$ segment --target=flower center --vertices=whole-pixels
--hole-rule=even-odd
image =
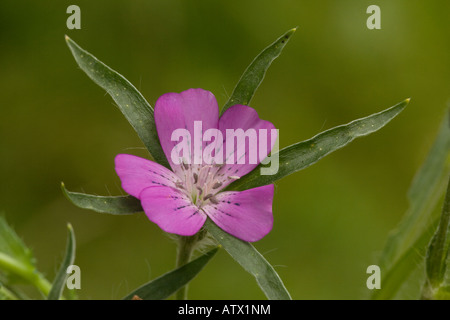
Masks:
[[[224,165],[213,164],[211,165],[189,165],[184,163],[181,165],[182,173],[180,177],[182,181],[176,183],[176,186],[183,191],[191,200],[193,204],[200,208],[204,205],[209,203],[218,204],[219,201],[214,196],[227,185],[224,184],[230,180],[235,180],[241,178],[237,176],[229,176],[223,173],[222,169]]]

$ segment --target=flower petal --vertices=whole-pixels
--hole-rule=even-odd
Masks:
[[[158,225],[163,230],[167,232],[185,236],[191,236],[198,232],[206,220],[206,215],[194,205],[186,195],[175,189],[168,187],[151,187],[143,190],[140,195],[141,203],[145,213],[150,220]]]
[[[172,151],[179,141],[171,141],[172,135],[176,129],[187,129],[190,134],[191,140],[189,144],[189,153],[185,160],[192,164],[194,161],[194,146],[197,142],[201,148],[200,153],[195,153],[199,155],[202,153],[207,143],[202,140],[203,133],[207,130],[213,128],[218,129],[219,112],[218,105],[214,95],[210,92],[202,89],[191,89],[178,93],[169,93],[165,94],[158,99],[155,105],[155,121],[160,142],[166,156],[174,172],[180,174],[180,165],[173,162],[171,158]],[[200,140],[194,142],[194,121],[201,121],[201,132],[195,136]]]
[[[273,224],[272,206],[274,190],[273,184],[238,192],[223,192],[216,195],[215,198],[217,204],[210,203],[203,208],[206,214],[221,228],[228,233],[242,240],[252,242],[260,240],[271,231]]]
[[[123,189],[129,194],[137,198],[139,198],[140,193],[146,188],[156,186],[163,186],[176,187],[176,182],[180,180],[173,172],[155,162],[132,155],[126,154],[118,154],[115,158],[115,169],[121,181]]]
[[[276,127],[270,122],[265,120],[261,120],[256,112],[253,108],[242,105],[235,105],[226,110],[219,121],[219,128],[222,132],[224,139],[223,147],[226,152],[224,156],[224,163],[228,159],[234,164],[226,164],[221,170],[225,176],[235,176],[242,177],[254,169],[271,151],[275,142],[276,136],[272,137],[272,132]],[[227,136],[227,129],[232,129],[234,130],[241,129],[249,134],[251,130],[256,133],[252,138],[236,139],[229,141],[230,135]],[[238,160],[244,158],[245,160],[243,164],[239,164]],[[227,142],[231,144],[234,148],[227,147]],[[265,140],[261,140],[265,137],[262,135],[263,131],[266,133]],[[265,148],[260,148],[261,143],[265,144]],[[222,186],[224,187],[232,181],[228,181]],[[240,146],[242,151],[240,153]],[[254,138],[256,135],[256,141]]]

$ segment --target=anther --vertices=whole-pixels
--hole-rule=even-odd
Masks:
[[[176,187],[183,189],[185,189],[184,186],[185,185],[181,182],[177,182],[175,183]]]
[[[210,201],[214,204],[218,204],[219,202],[213,195],[210,199]]]
[[[205,201],[213,197],[213,194],[209,194],[207,195],[202,199]]]
[[[222,182],[216,182],[213,186],[213,187],[211,188],[216,189],[222,186]]]

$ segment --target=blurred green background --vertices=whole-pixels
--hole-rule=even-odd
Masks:
[[[113,162],[116,154],[126,152],[146,157],[147,153],[135,133],[107,95],[78,68],[64,40],[65,34],[131,81],[153,106],[159,95],[198,87],[213,91],[220,105],[224,104],[243,71],[257,53],[290,28],[300,27],[279,58],[274,62],[251,104],[263,118],[272,121],[280,130],[281,147],[309,138],[321,131],[382,110],[410,96],[412,101],[406,110],[379,132],[357,141],[306,169],[277,182],[274,204],[275,225],[272,233],[255,245],[276,268],[294,299],[360,299],[368,296],[366,267],[376,263],[389,231],[394,228],[407,208],[406,192],[415,172],[423,161],[436,134],[450,96],[450,30],[448,26],[449,2],[410,0],[382,1],[343,0],[311,1],[210,1],[206,0],[28,1],[2,0],[0,4],[0,153],[0,209],[38,258],[38,268],[52,280],[63,256],[66,238],[66,222],[73,223],[78,245],[76,263],[81,269],[82,289],[77,292],[82,299],[118,299],[141,284],[172,269],[175,263],[176,244],[142,214],[121,217],[98,214],[75,207],[61,194],[60,184],[63,180],[69,190],[105,195],[123,195]],[[264,299],[254,280],[222,250],[190,285],[189,294],[191,299]],[[71,3],[81,7],[81,30],[68,30],[66,9]],[[368,30],[366,9],[371,3],[381,7],[381,30]]]

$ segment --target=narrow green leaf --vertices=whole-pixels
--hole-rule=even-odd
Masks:
[[[107,213],[115,215],[124,215],[136,213],[143,211],[139,200],[131,196],[99,196],[80,193],[68,191],[62,182],[61,186],[62,190],[65,195],[72,203],[81,208],[85,209],[89,209],[98,212],[103,213]]]
[[[257,89],[263,80],[267,70],[273,61],[275,59],[279,56],[292,35],[296,31],[296,27],[287,32],[266,48],[256,57],[243,73],[239,81],[233,91],[231,96],[222,109],[222,113],[226,111],[230,107],[237,104],[248,105]]]
[[[427,246],[439,221],[439,211],[437,205],[442,197],[450,170],[450,112],[447,112],[434,143],[425,161],[416,175],[413,181],[408,194],[410,205],[407,213],[397,228],[391,234],[382,253],[379,265],[382,271],[381,290],[375,290],[372,296],[373,299],[391,299],[395,297],[410,274],[423,264]]]
[[[353,121],[348,124],[336,127],[323,132],[308,140],[287,147],[272,155],[273,158],[279,158],[279,169],[277,173],[272,175],[262,175],[260,170],[264,165],[261,164],[251,172],[228,186],[227,190],[243,190],[253,188],[264,185],[270,184],[284,177],[307,167],[313,164],[330,153],[347,145],[356,138],[368,135],[380,129],[384,126],[402,111],[409,102],[409,98],[402,102],[388,109],[361,119]]]
[[[50,291],[47,298],[49,300],[58,300],[61,298],[64,288],[66,284],[66,280],[68,275],[67,272],[67,268],[74,263],[75,257],[76,246],[75,235],[72,226],[68,223],[68,237],[66,249],[65,257],[55,278]]]
[[[424,230],[428,228],[430,221],[435,220],[431,215],[435,211],[434,209],[445,190],[447,179],[450,173],[450,109],[446,115],[433,145],[425,161],[417,173],[408,192],[409,205],[409,209],[398,226],[391,234],[387,241],[385,248],[382,254],[380,263],[383,268],[387,268],[391,264],[410,247]]]
[[[72,40],[66,36],[66,41],[76,61],[80,67],[95,83],[103,88],[113,99],[122,113],[133,127],[142,141],[153,157],[155,161],[169,168],[169,165],[161,147],[157,133],[154,118],[153,109],[139,91],[125,78],[79,46]]]
[[[448,236],[450,224],[450,179],[449,182],[440,220],[438,227],[429,245],[426,258],[426,269],[429,285],[433,288],[437,289],[443,282],[446,269],[446,261],[448,254],[448,242],[450,238]]]
[[[266,295],[270,299],[290,299],[289,295],[277,273],[273,268],[255,248],[251,244],[235,238],[223,231],[208,220],[205,225],[208,231],[219,241],[235,260],[236,260],[243,266],[245,270],[254,275],[258,283]],[[129,196],[113,197],[105,197],[71,192],[66,190],[63,185],[63,191],[73,203],[79,207],[93,210],[98,212],[114,214],[130,214],[143,211],[139,204],[133,203],[129,204]],[[120,209],[115,205],[120,202]],[[136,294],[140,297],[144,299],[140,294]],[[127,297],[131,298],[132,294]]]
[[[254,275],[258,283],[266,295],[270,299],[290,299],[290,297],[277,273],[273,268],[255,248],[251,244],[235,238],[220,229],[213,223],[207,220],[206,227],[209,232],[217,239],[236,261],[237,261],[243,266],[245,270]],[[143,211],[139,204],[128,202],[129,196],[113,197],[105,197],[79,193],[73,193],[66,190],[63,185],[63,190],[71,201],[79,207],[93,210],[98,212],[114,214],[131,214]],[[130,294],[127,298],[131,299],[135,294],[144,299],[144,297],[134,291],[134,294]],[[116,203],[120,203],[120,209],[116,208]]]
[[[426,252],[426,245],[430,242],[431,235],[437,224],[437,221],[433,221],[423,232],[412,246],[408,248],[396,262],[388,269],[382,269],[381,289],[374,290],[371,298],[375,300],[385,300],[394,299],[396,295],[402,286],[408,279],[415,269],[420,267]],[[411,291],[410,296],[414,295]]]
[[[274,269],[262,255],[249,243],[236,238],[227,233],[214,224],[210,219],[207,219],[205,226],[208,231],[224,248],[244,269],[255,277],[258,284],[269,300],[290,300],[291,298],[282,281]]]
[[[219,248],[215,248],[181,267],[167,273],[145,284],[132,292],[125,297],[124,300],[131,300],[136,296],[141,299],[146,300],[161,300],[169,297],[192,280],[205,266],[216,253]]]

